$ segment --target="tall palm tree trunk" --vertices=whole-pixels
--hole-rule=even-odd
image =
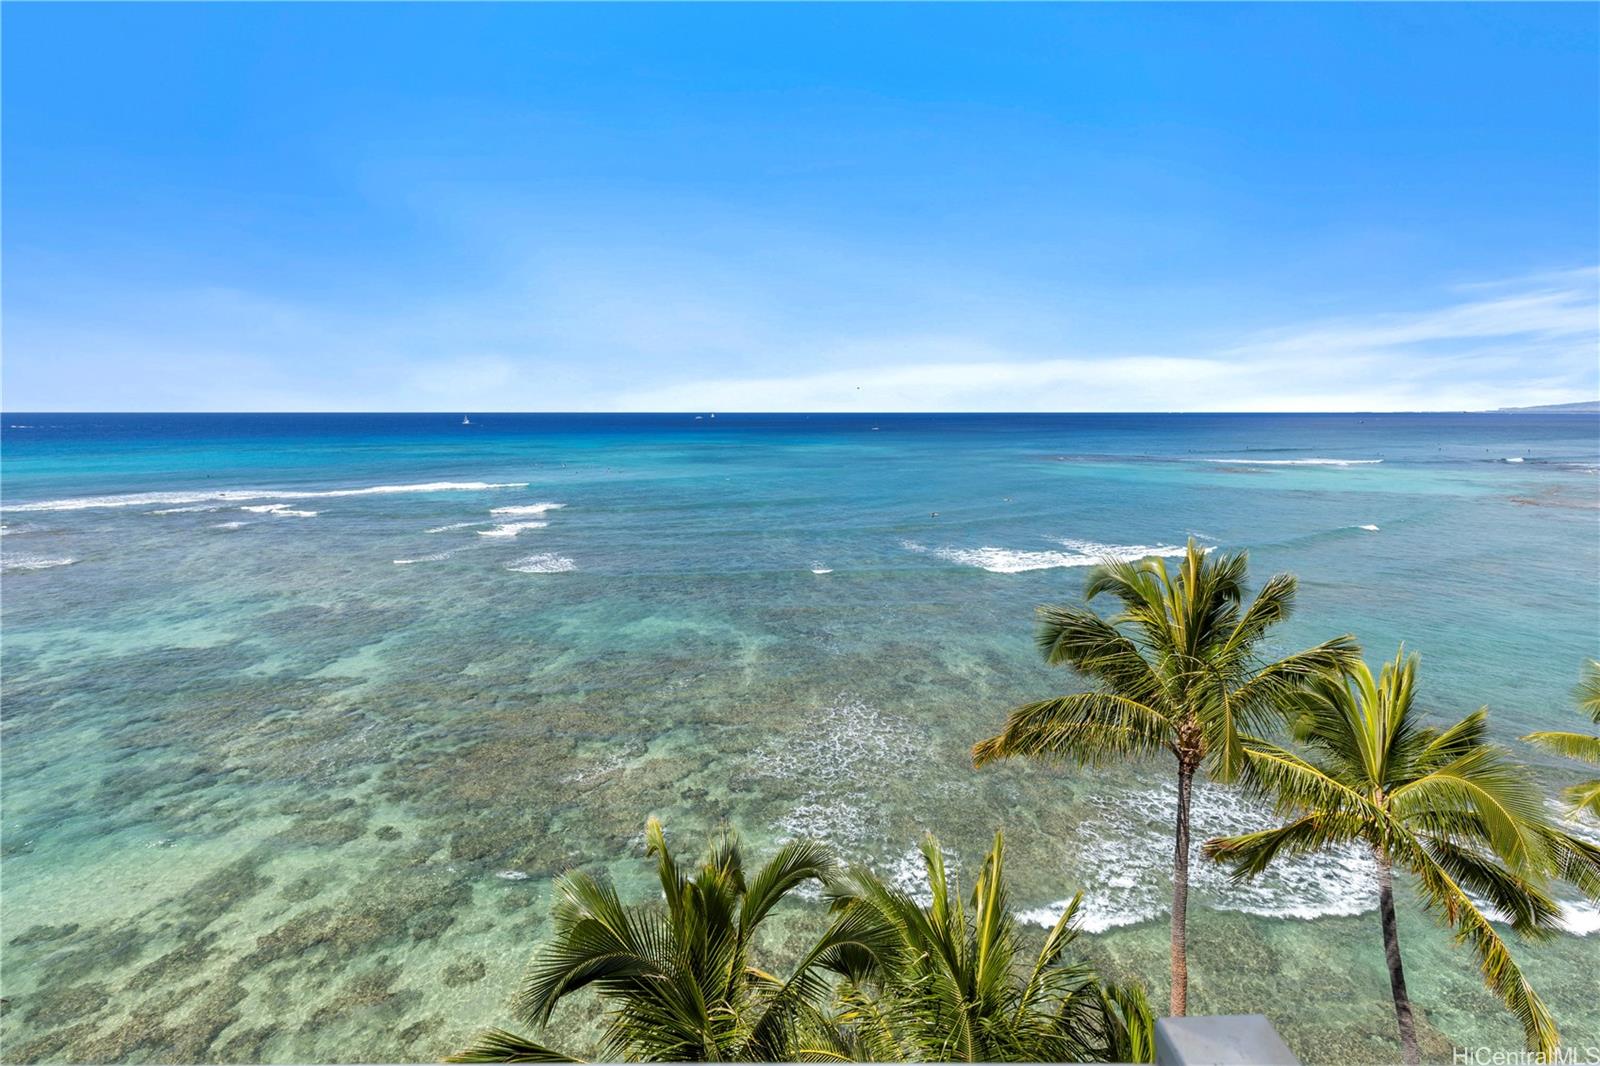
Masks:
[[[1190,793],[1195,767],[1189,760],[1180,758],[1175,833],[1173,891],[1171,914],[1171,985],[1170,1014],[1176,1018],[1186,1015],[1187,995],[1186,921],[1189,874],[1190,833]]]
[[[1411,1066],[1420,1062],[1420,1051],[1416,1037],[1412,1010],[1406,987],[1401,959],[1394,902],[1391,864],[1387,856],[1380,850],[1375,849],[1378,867],[1380,914],[1387,962],[1402,1048],[1403,1062]]]

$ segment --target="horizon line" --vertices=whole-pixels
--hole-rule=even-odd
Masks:
[[[967,416],[997,417],[1168,415],[1173,416],[1232,416],[1243,417],[1296,415],[1307,416],[1534,413],[1563,414],[1600,414],[1600,398],[1539,405],[1491,408],[1436,408],[1244,411],[1230,410],[1163,410],[1157,409],[1033,411],[1023,410],[930,410],[926,411],[796,410],[728,410],[691,409],[642,411],[606,409],[578,410],[504,410],[451,408],[396,410],[162,410],[0,409],[0,418],[30,415],[90,415],[311,416],[466,415],[633,416],[809,416],[818,415],[872,417]]]

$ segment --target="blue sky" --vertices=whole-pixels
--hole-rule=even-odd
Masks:
[[[1593,5],[556,6],[7,4],[3,39],[4,406],[10,410],[1207,410],[1460,409],[1596,398],[1600,215],[1600,16]]]

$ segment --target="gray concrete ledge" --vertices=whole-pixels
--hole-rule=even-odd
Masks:
[[[1158,1066],[1299,1066],[1299,1060],[1279,1036],[1268,1019],[1263,1014],[1170,1018],[1159,1019],[1155,1026],[1155,1060]]]

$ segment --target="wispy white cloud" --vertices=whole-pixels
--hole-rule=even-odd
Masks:
[[[324,306],[217,287],[129,295],[74,316],[10,315],[6,326],[8,408],[199,410],[814,410],[818,411],[1145,410],[1391,410],[1470,409],[1567,401],[1600,393],[1596,267],[1460,287],[1409,309],[1353,314],[1219,339],[1213,323],[1192,343],[1179,316],[1156,324],[1122,312],[1119,331],[1019,291],[994,291],[989,311],[976,299],[945,303],[903,280],[851,299],[853,277],[831,290],[834,304],[819,309],[779,299],[765,281],[700,260],[612,257],[510,273],[489,288],[390,307]],[[126,376],[101,373],[108,363],[141,369],[140,395],[130,400]]]
[[[1536,279],[1517,293],[1459,301],[1426,310],[1356,316],[1275,330],[1214,351],[1179,354],[1123,354],[1055,356],[987,349],[981,342],[960,343],[941,338],[910,338],[858,346],[857,369],[773,376],[724,377],[628,391],[617,398],[624,410],[746,409],[751,410],[1160,410],[1281,411],[1479,409],[1507,405],[1563,402],[1597,395],[1597,270],[1585,269]]]

